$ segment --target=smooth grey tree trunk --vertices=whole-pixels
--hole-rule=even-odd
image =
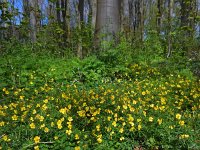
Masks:
[[[31,42],[34,43],[36,42],[36,36],[37,30],[36,25],[37,23],[35,13],[35,7],[36,1],[34,0],[29,0],[30,12],[30,34]]]
[[[118,0],[97,0],[97,13],[96,28],[95,26],[96,32],[96,46],[100,44],[101,44],[102,41],[109,41],[113,40],[116,35],[120,30],[120,1]],[[104,38],[101,38],[102,37]]]

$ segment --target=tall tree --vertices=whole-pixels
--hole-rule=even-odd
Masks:
[[[126,35],[127,36],[130,31],[129,32],[130,28],[130,26],[129,15],[130,17],[129,12],[129,0],[123,0],[121,4],[122,8],[121,15],[121,27],[122,33],[123,31]]]
[[[6,29],[8,26],[7,22],[8,20],[7,15],[7,11],[8,5],[7,0],[1,0],[0,3],[1,1],[0,5],[1,4],[0,6],[2,7],[2,10],[0,18],[1,19],[0,22],[1,28],[2,26],[1,37],[2,39],[6,37]]]
[[[168,30],[167,34],[168,38],[168,50],[167,57],[170,57],[171,53],[172,45],[172,38],[171,34],[172,26],[172,21],[173,7],[174,0],[168,0]]]
[[[111,41],[116,35],[120,30],[120,1],[118,0],[97,0],[97,12],[96,29],[96,43],[97,45],[101,44],[101,41]],[[104,39],[100,38],[103,34],[103,38]]]
[[[160,34],[161,30],[162,17],[163,9],[163,0],[158,0],[157,3],[157,10],[158,8],[157,16],[156,20],[157,18],[157,28],[158,36]]]
[[[93,26],[95,29],[96,19],[97,5],[97,0],[88,0],[90,15],[89,13],[90,16],[88,17],[91,17],[92,28]]]
[[[35,5],[36,7],[36,1],[34,0],[29,0],[30,12],[30,35],[31,41],[32,43],[36,42],[36,37],[37,29],[37,25],[35,12],[36,10]]]

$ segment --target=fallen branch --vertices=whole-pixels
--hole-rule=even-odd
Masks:
[[[34,143],[26,146],[22,148],[22,150],[35,145],[40,144],[53,144],[55,142],[50,142],[52,141],[48,142],[44,142]]]

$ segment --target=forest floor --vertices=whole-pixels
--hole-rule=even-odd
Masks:
[[[186,69],[180,70],[175,69],[170,71],[161,66],[153,66],[146,63],[131,63],[125,66],[116,66],[107,65],[95,57],[91,57],[81,60],[76,58],[70,59],[55,58],[44,56],[32,55],[16,56],[7,55],[1,57],[0,78],[0,149],[77,149],[135,149],[140,147],[143,149],[200,149],[200,84],[200,80]]]

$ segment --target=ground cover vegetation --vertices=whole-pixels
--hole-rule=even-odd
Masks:
[[[160,55],[145,55],[144,50],[129,51],[129,43],[122,40],[121,44],[114,48],[110,47],[105,51],[96,56],[91,56],[81,60],[77,58],[62,58],[53,54],[49,55],[43,52],[30,52],[30,47],[24,46],[24,48],[16,46],[14,50],[7,48],[10,52],[3,55],[1,59],[1,95],[0,118],[1,148],[6,149],[135,149],[141,147],[144,149],[199,149],[199,96],[200,90],[198,77],[193,75],[191,65],[187,65],[189,61],[185,62],[181,61],[178,62],[176,58],[166,59]],[[141,53],[144,53],[142,58]]]
[[[22,1],[23,11],[17,5],[21,1],[9,0],[1,0],[0,5],[0,149],[5,150],[86,150],[112,150],[116,149],[123,150],[166,150],[171,149],[176,150],[200,150],[200,61],[199,7],[198,0],[121,0],[87,0],[56,0],[40,1],[36,0]]]

